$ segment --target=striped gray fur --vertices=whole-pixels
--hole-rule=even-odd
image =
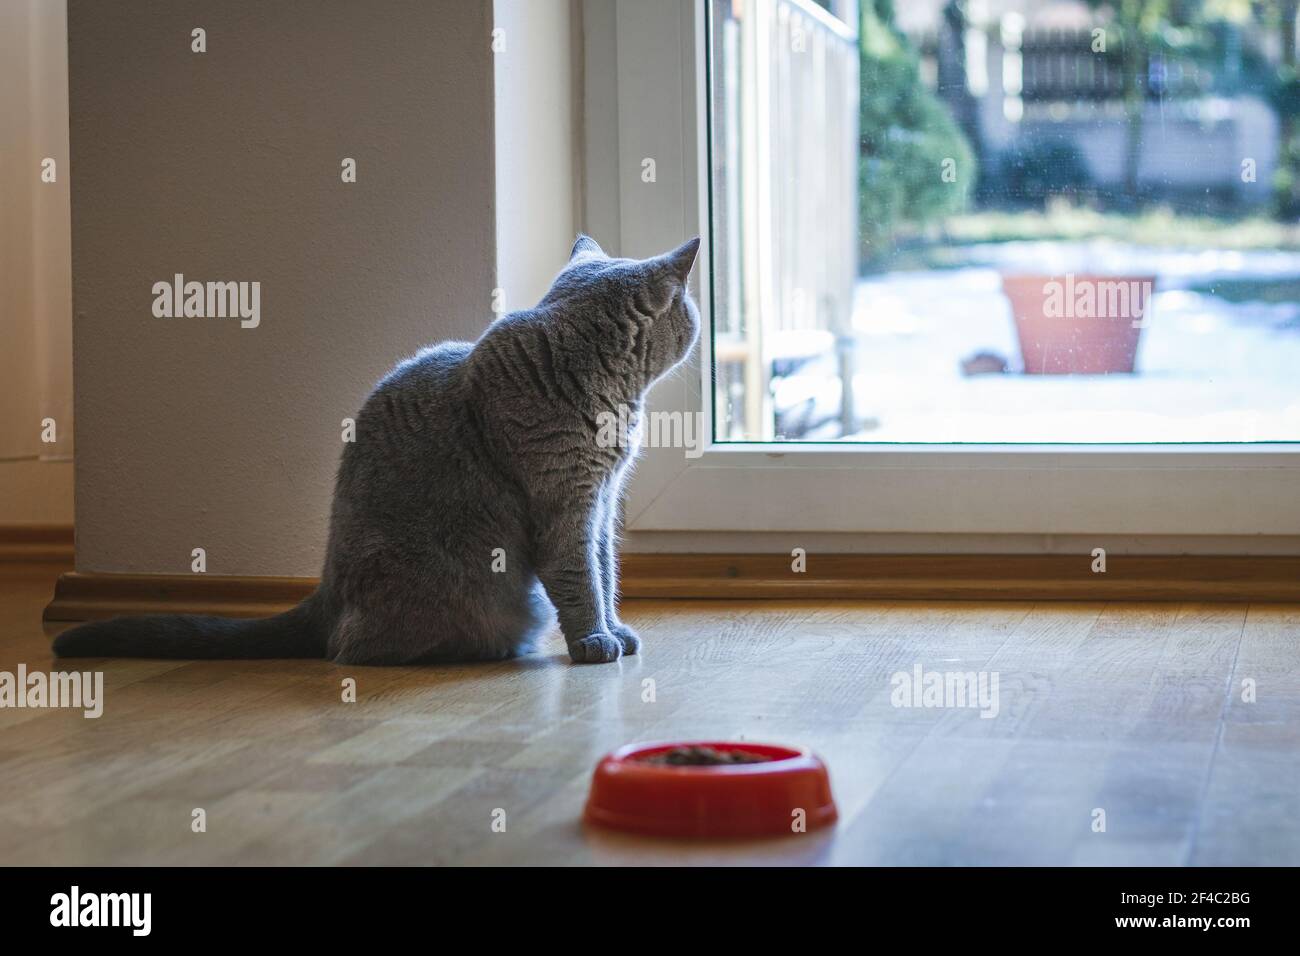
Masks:
[[[252,621],[192,616],[125,617],[82,625],[57,637],[54,648],[60,656],[121,656],[185,658],[326,657],[342,663],[381,665],[463,660],[497,660],[528,652],[557,619],[574,662],[605,662],[638,651],[640,640],[617,616],[617,558],[622,492],[636,454],[636,429],[647,390],[685,358],[698,338],[699,315],[686,290],[699,239],[647,260],[610,258],[589,237],[579,236],[567,264],[538,306],[496,319],[476,343],[444,342],[399,363],[375,388],[356,419],[356,441],[346,444],[337,478],[321,585],[302,605],[278,617]],[[629,430],[617,444],[597,440],[606,415],[620,416]]]

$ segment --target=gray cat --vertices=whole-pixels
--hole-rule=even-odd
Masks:
[[[341,663],[387,665],[508,658],[529,651],[557,617],[573,661],[604,662],[638,652],[639,638],[616,614],[617,546],[621,492],[636,450],[636,428],[646,390],[685,358],[698,336],[699,315],[687,292],[687,278],[698,252],[698,237],[663,255],[645,260],[609,258],[591,238],[579,236],[567,264],[536,308],[500,317],[476,343],[444,342],[403,361],[378,384],[357,417],[355,442],[346,446],[338,471],[322,584],[305,602],[279,616],[254,621],[192,616],[135,616],[81,625],[55,638],[54,652],[61,656],[204,658],[326,657]],[[611,444],[602,428],[622,407],[631,433]]]

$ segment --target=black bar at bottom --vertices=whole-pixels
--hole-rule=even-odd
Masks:
[[[842,927],[864,942],[895,931],[943,945],[943,939],[989,942],[1023,930],[1069,940],[1130,937],[1183,940],[1196,935],[1223,943],[1285,932],[1294,921],[1293,869],[899,869],[798,871],[786,869],[572,871],[556,877],[530,871],[433,873],[407,869],[0,869],[0,909],[5,940],[76,934],[80,945],[149,939],[203,943],[282,939],[338,945],[352,939],[374,945],[380,932],[435,944],[490,944],[508,930],[580,933],[590,945],[589,928],[607,923],[641,939],[664,933],[684,942],[683,929],[739,940],[784,924],[822,932]]]

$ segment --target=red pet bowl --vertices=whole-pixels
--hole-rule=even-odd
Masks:
[[[603,758],[596,768],[584,816],[586,823],[639,834],[695,838],[753,837],[786,835],[829,825],[838,818],[825,765],[809,752],[785,747],[743,742],[681,742],[628,745]],[[724,753],[738,752],[764,758],[760,762],[691,766],[666,765],[645,760],[681,748],[705,748]]]

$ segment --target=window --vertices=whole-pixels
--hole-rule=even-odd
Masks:
[[[1297,127],[1294,4],[1110,4],[1085,0],[1004,0],[813,3],[809,0],[704,0],[709,219],[712,242],[712,421],[714,442],[969,444],[1275,443],[1300,441],[1300,131]]]
[[[945,551],[971,549],[1045,552],[1107,546],[1212,554],[1259,548],[1261,534],[1281,553],[1292,553],[1300,540],[1300,444],[1244,443],[1218,444],[1065,444],[1059,436],[1047,444],[848,441],[807,432],[796,440],[734,439],[722,423],[728,411],[717,407],[713,334],[703,335],[698,355],[649,394],[650,411],[698,413],[709,441],[690,457],[677,448],[646,448],[628,490],[627,526],[633,550],[786,550],[797,545],[828,550]],[[728,243],[719,220],[717,167],[727,159],[711,146],[719,87],[709,74],[717,34],[713,0],[618,1],[584,3],[584,222],[592,233],[624,255],[652,255],[700,232],[707,237],[693,283],[706,326],[725,323]],[[656,158],[657,175],[651,183],[643,176],[645,158]]]

